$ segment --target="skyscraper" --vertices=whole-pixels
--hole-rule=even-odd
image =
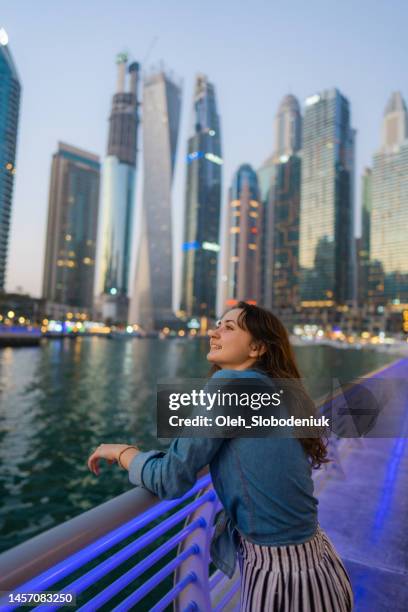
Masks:
[[[274,157],[278,158],[284,155],[289,156],[301,149],[302,120],[299,102],[295,96],[289,94],[284,97],[279,106],[275,119],[275,138]]]
[[[273,216],[274,211],[273,200],[276,170],[275,158],[272,154],[258,170],[257,173],[262,211],[262,223],[260,229],[260,299],[261,305],[267,308],[272,308],[272,289],[273,267],[273,225],[274,221]]]
[[[358,241],[358,300],[360,305],[364,305],[371,291],[368,284],[369,280],[370,250],[370,230],[372,202],[372,170],[369,168],[365,168],[362,177],[362,183],[361,187],[362,199],[361,222],[362,222],[361,235]]]
[[[254,303],[258,303],[260,294],[260,245],[261,207],[258,181],[256,173],[249,164],[244,164],[239,167],[234,176],[230,190],[227,231],[228,275],[227,306],[233,306],[237,301],[244,300]]]
[[[273,154],[258,171],[263,208],[261,259],[261,292],[263,304],[267,307],[276,309],[282,314],[282,309],[295,307],[298,302],[298,288],[299,282],[298,265],[300,188],[301,159],[299,155],[301,144],[302,118],[297,98],[290,94],[285,96],[279,106],[275,119],[275,148]]]
[[[274,210],[273,214],[272,269],[272,308],[281,315],[287,310],[292,310],[298,306],[299,302],[299,225],[300,203],[301,157],[294,154],[289,156],[282,155],[276,165],[276,172],[272,203]]]
[[[372,173],[372,206],[370,230],[370,301],[376,305],[389,303],[400,304],[408,304],[408,245],[407,236],[408,216],[408,114],[405,102],[400,92],[393,92],[384,112],[381,149],[374,155]]]
[[[385,153],[391,153],[397,151],[408,137],[408,115],[405,101],[400,92],[393,92],[386,106],[383,119],[382,130],[381,152]]]
[[[99,157],[93,154],[60,142],[52,160],[49,197],[48,218],[43,280],[43,297],[51,302],[81,309],[91,310],[93,306],[93,297],[99,194],[100,166]]]
[[[302,143],[303,148],[302,165],[299,257],[301,281],[300,293],[303,306],[328,307],[349,302],[355,298],[355,249],[353,216],[354,212],[354,144],[355,134],[350,125],[350,106],[348,100],[336,89],[331,89],[307,98],[303,127]]]
[[[196,77],[193,106],[193,124],[188,142],[185,220],[183,250],[183,265],[181,310],[189,316],[207,316],[215,318],[217,283],[217,269],[220,247],[219,241],[221,206],[221,190],[222,168],[220,123],[217,111],[214,87],[203,74]]]
[[[161,71],[147,77],[144,83],[143,92],[143,142],[144,164],[143,201],[141,238],[136,265],[136,269],[129,314],[129,322],[140,324],[145,330],[157,329],[166,324],[174,317],[172,306],[173,291],[172,274],[172,204],[171,195],[178,137],[181,101],[181,89],[165,72]]]
[[[14,176],[16,172],[15,164],[21,88],[20,81],[8,45],[8,36],[4,29],[0,29],[0,291],[4,290],[5,282],[11,214],[14,180]]]
[[[139,64],[135,62],[128,65],[128,58],[126,54],[118,54],[117,59],[118,71],[117,90],[113,97],[108,140],[107,154],[103,166],[102,206],[103,210],[100,251],[100,276],[97,292],[100,296],[100,308],[103,318],[115,321],[123,321],[127,320],[129,272],[132,241],[132,229],[135,194],[135,180],[137,156],[138,116],[138,88]],[[129,74],[129,86],[126,91],[126,70]]]

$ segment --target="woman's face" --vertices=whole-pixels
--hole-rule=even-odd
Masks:
[[[249,332],[239,327],[237,320],[243,309],[236,308],[227,312],[218,323],[214,330],[209,330],[208,334],[210,339],[210,350],[207,356],[207,360],[223,369],[230,369],[243,370],[253,365],[257,359],[259,351]]]

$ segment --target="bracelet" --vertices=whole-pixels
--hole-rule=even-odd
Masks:
[[[119,465],[122,469],[125,469],[120,460],[122,454],[128,450],[132,448],[133,448],[137,450],[139,449],[135,446],[128,446],[122,450],[119,454],[117,461]]]

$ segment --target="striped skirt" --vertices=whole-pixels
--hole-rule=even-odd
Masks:
[[[240,610],[248,612],[350,612],[353,607],[353,595],[350,580],[343,564],[326,534],[319,527],[314,537],[304,544],[277,547],[257,545],[241,538],[239,550],[239,560],[241,575],[241,595]]]

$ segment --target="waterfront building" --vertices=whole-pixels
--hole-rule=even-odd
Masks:
[[[296,308],[298,301],[299,278],[298,270],[299,222],[301,161],[300,157],[302,122],[300,106],[295,96],[289,94],[284,97],[279,106],[275,119],[275,146],[273,154],[258,171],[258,175],[263,211],[261,250],[261,301],[267,307],[278,311],[282,317],[284,311]]]
[[[190,137],[188,141],[187,166],[183,252],[182,291],[180,308],[187,317],[199,317],[204,316],[212,318],[216,317],[217,274],[220,246],[220,238],[222,161],[220,123],[217,111],[214,85],[208,81],[207,76],[199,74],[196,79],[193,103],[193,116]]]
[[[276,169],[275,156],[271,155],[257,171],[259,191],[262,210],[262,223],[260,229],[260,278],[259,282],[260,296],[260,305],[270,309],[272,308],[272,286],[273,264],[273,194],[274,190]]]
[[[257,174],[249,164],[244,164],[239,167],[234,176],[230,190],[229,197],[227,233],[228,275],[227,284],[227,306],[233,306],[241,299],[255,304],[259,302],[260,294],[260,229],[262,225],[260,193],[259,188]]]
[[[138,128],[138,84],[140,68],[136,61],[128,66],[128,56],[122,53],[117,56],[118,75],[116,92],[113,97],[111,113],[109,119],[109,129],[107,153],[103,166],[102,203],[102,218],[99,249],[100,265],[98,285],[97,289],[99,310],[102,317],[114,321],[123,322],[127,320],[130,260],[131,256],[137,156]],[[126,73],[128,73],[128,88],[126,81]]]
[[[64,304],[69,308],[92,310],[93,302],[99,195],[100,165],[98,156],[59,141],[57,152],[53,155],[52,162],[49,194],[48,217],[43,279],[43,298],[52,303]]]
[[[1,27],[0,32],[0,291],[4,291],[11,219],[13,192],[16,169],[16,151],[18,128],[21,87],[20,80],[10,50],[6,31]]]
[[[143,196],[141,238],[138,251],[129,314],[129,323],[141,325],[144,330],[159,329],[174,319],[172,304],[173,296],[172,267],[173,263],[172,244],[172,199],[171,195],[176,156],[181,104],[181,89],[168,74],[162,71],[147,75],[143,89]]]
[[[355,133],[350,124],[350,103],[337,89],[330,89],[307,98],[303,123],[301,197],[299,246],[300,283],[301,306],[324,308],[353,303],[356,289],[356,270],[354,228],[354,149]]]
[[[10,293],[0,292],[0,327],[8,319],[12,325],[20,325],[24,326],[35,323],[41,323],[43,319],[45,302],[43,298],[35,298],[25,293]]]
[[[274,157],[279,158],[282,156],[289,156],[298,152],[301,148],[302,120],[301,112],[299,103],[296,97],[291,94],[287,94],[283,99],[280,104],[275,118],[274,127],[275,138]]]
[[[362,204],[361,213],[361,236],[357,239],[358,287],[358,302],[361,307],[366,304],[371,292],[369,285],[370,247],[370,229],[372,202],[372,169],[367,167],[364,170],[361,181],[361,200]]]
[[[280,315],[294,311],[299,303],[299,226],[300,204],[301,160],[300,155],[281,155],[276,165],[276,171],[272,202],[273,209],[272,268],[272,308]]]
[[[393,92],[384,112],[381,147],[374,156],[372,171],[372,205],[370,231],[370,302],[377,306],[389,303],[398,308],[408,304],[408,242],[407,237],[408,215],[408,116],[406,104],[400,92]]]

